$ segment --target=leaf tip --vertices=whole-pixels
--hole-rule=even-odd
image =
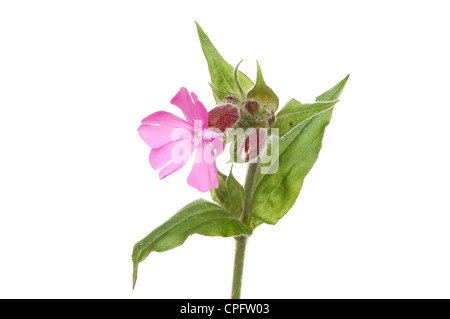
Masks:
[[[346,83],[350,76],[350,74],[348,74],[343,80],[342,82]]]
[[[132,289],[134,290],[136,285],[137,279],[137,268],[135,268],[133,272],[133,278]]]
[[[350,74],[347,75],[347,76],[338,83],[338,85],[345,86],[350,76]]]
[[[257,73],[259,77],[260,73],[262,76],[261,68],[258,60],[256,60],[257,66]]]
[[[229,176],[232,176],[233,166],[234,168],[234,163],[232,163],[231,166]]]
[[[138,274],[139,257],[139,253],[137,252],[137,248],[139,244],[140,243],[136,243],[133,249],[132,258],[133,265],[132,284],[132,289],[134,290],[136,285]]]
[[[265,82],[265,81],[263,77],[261,67],[258,60],[256,60],[257,66],[257,77],[256,82],[260,82],[261,84],[266,85]],[[255,84],[256,86],[256,83]]]
[[[203,30],[197,21],[194,21],[196,25],[197,31],[199,35],[205,34]]]

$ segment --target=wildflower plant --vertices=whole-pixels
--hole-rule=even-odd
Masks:
[[[160,180],[182,168],[193,155],[194,162],[186,183],[202,192],[210,192],[212,201],[196,200],[180,209],[175,215],[135,245],[132,256],[133,264],[133,288],[136,283],[139,263],[144,261],[151,252],[162,252],[181,246],[190,235],[233,237],[236,243],[235,266],[233,276],[232,299],[239,299],[241,295],[242,277],[247,239],[262,223],[274,225],[288,212],[295,202],[302,187],[304,179],[316,161],[321,148],[325,128],[330,122],[334,107],[347,81],[348,75],[334,87],[317,97],[315,102],[303,104],[292,98],[279,111],[279,98],[264,81],[259,63],[257,63],[257,77],[255,83],[239,70],[239,64],[234,68],[224,60],[197,23],[198,34],[211,76],[210,85],[217,105],[211,108],[209,112],[196,95],[182,87],[170,103],[181,109],[184,115],[183,119],[165,111],[156,112],[143,119],[138,131],[142,138],[151,148],[149,160],[153,169],[159,170]],[[231,167],[227,175],[217,170],[216,161],[217,156],[224,156],[225,145],[229,143],[229,164],[248,165],[247,177],[243,186],[233,176]]]

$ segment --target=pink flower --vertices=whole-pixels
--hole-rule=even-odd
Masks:
[[[195,162],[187,180],[188,184],[203,192],[209,191],[211,187],[218,188],[219,184],[215,158],[223,152],[224,146],[222,134],[208,129],[208,112],[193,91],[190,96],[186,88],[182,88],[170,102],[175,105],[181,109],[186,119],[186,121],[170,113],[163,111],[156,112],[142,120],[142,124],[138,129],[140,136],[152,149],[149,158],[152,168],[156,170],[161,169],[158,178],[162,179],[183,167],[195,151]]]

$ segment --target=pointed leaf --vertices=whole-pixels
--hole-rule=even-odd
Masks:
[[[228,209],[230,213],[237,217],[240,217],[242,213],[244,202],[244,189],[240,183],[235,179],[232,173],[232,168],[226,182],[227,186],[228,198]]]
[[[219,236],[228,237],[246,235],[250,235],[252,231],[251,227],[243,225],[240,220],[234,217],[222,208],[212,203],[202,200],[198,200],[184,207],[174,216],[161,226],[157,228],[146,237],[135,245],[132,256],[133,264],[133,287],[137,279],[138,264],[146,259],[151,252],[163,252],[182,245],[189,235],[198,234],[208,236]]]
[[[211,78],[212,85],[218,90],[225,92],[229,92],[241,96],[242,94],[233,76],[234,68],[223,59],[208,37],[201,28],[198,23],[196,23],[202,49],[206,58]],[[239,71],[238,77],[243,89],[248,92],[253,85],[253,83],[246,75]],[[215,93],[216,102],[219,102]]]
[[[213,97],[214,95],[215,100],[218,105],[224,103],[235,103],[235,104],[239,102],[240,98],[236,95],[230,92],[224,92],[220,90],[219,90],[210,83],[209,84],[213,92]]]
[[[212,187],[210,191],[212,200],[221,206],[225,208],[225,202],[228,198],[226,181],[227,177],[226,175],[222,173],[218,170],[219,188],[217,189],[213,187]]]
[[[291,99],[276,116],[276,120],[273,126],[274,128],[278,128],[280,137],[287,133],[288,131],[299,123],[311,117],[328,109],[336,104],[339,100],[320,102],[309,104],[302,104],[295,99]]]
[[[232,168],[228,177],[225,175],[219,172],[219,189],[211,189],[211,196],[214,201],[220,205],[234,216],[240,217],[242,212],[244,199],[244,189],[240,183],[236,180],[232,173]]]
[[[332,88],[319,96],[316,99],[316,101],[328,101],[337,100],[345,86],[350,75],[348,75],[336,85]]]
[[[269,224],[275,224],[285,215],[295,202],[298,196],[305,177],[314,164],[318,156],[321,146],[321,142],[325,128],[331,119],[331,109],[312,118],[302,122],[293,128],[280,139],[280,153],[278,161],[278,170],[273,174],[258,175],[253,199],[252,212],[252,216],[260,219]]]
[[[263,78],[260,66],[257,61],[257,80],[253,88],[248,92],[247,97],[250,100],[254,100],[258,101],[262,105],[266,105],[268,109],[274,112],[277,110],[279,104],[279,100],[277,96],[266,84]]]
[[[246,93],[242,87],[238,76],[239,72],[238,70],[239,66],[243,61],[242,59],[235,68],[233,74],[233,76],[235,80],[236,84],[238,87],[240,91],[243,98],[247,97],[246,96]]]
[[[285,127],[286,123],[290,126],[288,121],[284,121],[280,130],[287,132],[279,139],[279,159],[269,165],[274,167],[278,166],[278,170],[272,174],[263,174],[259,171],[256,179],[251,212],[256,221],[261,220],[269,224],[275,224],[286,214],[296,201],[303,184],[304,179],[316,161],[322,145],[322,140],[326,127],[330,122],[334,106],[331,107],[289,128]],[[333,106],[341,93],[348,77],[347,77],[336,86],[318,97],[318,100],[323,99],[330,99]],[[301,108],[302,104],[293,103],[287,110],[295,110],[295,106]],[[293,124],[296,120],[295,113],[291,115]],[[288,114],[289,112],[281,110],[280,114]]]

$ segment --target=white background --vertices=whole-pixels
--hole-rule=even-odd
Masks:
[[[141,265],[136,291],[131,291],[131,247],[192,199],[210,197],[186,185],[189,166],[160,182],[148,162],[149,149],[136,132],[141,119],[160,109],[180,114],[169,102],[182,85],[195,92],[209,109],[215,104],[208,85],[209,75],[193,21],[198,21],[225,58],[233,65],[244,59],[241,69],[254,79],[257,58],[267,81],[283,103],[292,98],[308,103],[347,75],[351,75],[325,136],[323,149],[291,212],[275,226],[261,226],[250,239],[245,270],[243,298],[450,298],[449,118],[450,62],[448,1],[137,1],[1,1],[0,12],[0,298],[228,298],[230,294],[234,244],[233,239],[191,236],[182,247],[160,254],[154,253]],[[223,158],[218,167],[227,172]]]

